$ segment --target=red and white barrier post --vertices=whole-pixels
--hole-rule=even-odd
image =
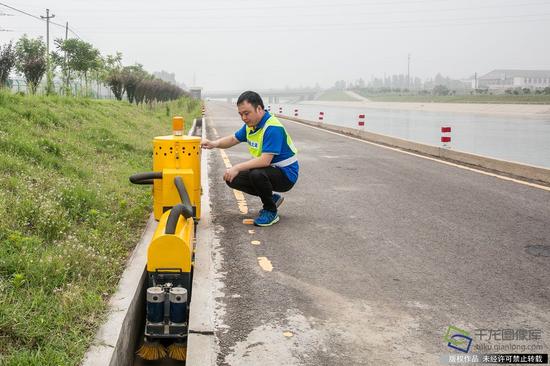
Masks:
[[[294,116],[297,117],[298,117],[298,109],[294,109]]]
[[[358,128],[362,130],[366,129],[365,128],[365,115],[363,114],[359,114],[358,117]]]
[[[451,138],[451,127],[441,127],[441,131],[442,135],[441,137],[441,141],[444,147],[450,148]]]
[[[318,118],[321,123],[324,119],[324,112],[319,112],[319,116]]]

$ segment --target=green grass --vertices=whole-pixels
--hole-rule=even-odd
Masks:
[[[358,101],[358,99],[354,98],[343,91],[335,90],[327,90],[329,91],[325,91],[315,100],[324,101]]]
[[[485,104],[489,103],[504,104],[550,104],[550,95],[467,95],[445,96],[438,96],[406,95],[380,95],[364,93],[357,91],[355,91],[372,101],[387,102],[411,102],[428,103],[432,102],[437,103],[476,103]]]
[[[200,113],[200,102],[185,99],[158,105],[152,108],[134,106],[124,102],[57,97],[17,96],[0,91],[0,365],[78,365],[104,317],[108,298],[114,292],[128,256],[138,240],[151,210],[151,192],[149,188],[131,185],[128,180],[130,174],[151,170],[152,137],[171,133],[171,115],[184,115],[188,124]]]

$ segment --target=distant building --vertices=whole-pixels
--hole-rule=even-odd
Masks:
[[[524,88],[535,89],[549,87],[550,85],[550,70],[516,70],[496,69],[482,76],[477,80],[478,88],[487,88],[491,90],[502,90],[518,88]]]
[[[153,75],[158,78],[162,80],[174,84],[172,85],[176,85],[178,84],[175,78],[175,73],[170,73],[166,71],[163,70],[158,72],[153,72]]]
[[[192,97],[195,99],[201,99],[201,97],[202,87],[191,87],[190,90],[191,97]]]
[[[185,83],[181,82],[177,82],[176,78],[175,77],[175,73],[170,73],[163,70],[158,72],[153,72],[153,75],[157,78],[170,83],[183,89],[186,90],[188,89]]]

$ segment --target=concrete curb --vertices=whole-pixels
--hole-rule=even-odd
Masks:
[[[97,333],[95,339],[86,354],[81,364],[83,366],[90,366],[107,365],[111,366],[126,365],[132,365],[134,357],[133,350],[141,330],[135,326],[136,322],[140,324],[143,308],[143,294],[142,289],[146,278],[145,273],[147,248],[158,224],[151,213],[145,229],[137,245],[134,249],[120,280],[116,292],[109,301],[109,309],[107,321],[101,327]]]
[[[189,131],[188,135],[191,136],[195,135],[196,130],[197,126],[197,121],[196,117],[193,121],[192,125]]]
[[[280,114],[274,114],[278,117],[316,127],[366,140],[372,142],[399,148],[432,156],[456,162],[463,163],[529,180],[536,181],[545,184],[550,184],[550,169],[511,161],[507,161],[469,153],[416,142],[408,140],[356,129],[301,119]]]
[[[187,366],[202,366],[215,365],[216,357],[216,346],[214,332],[214,300],[213,296],[214,290],[213,282],[214,268],[212,257],[212,250],[214,231],[211,216],[211,211],[209,195],[208,161],[209,151],[204,150],[201,163],[202,209],[200,223],[197,229],[197,239],[194,264],[193,282],[192,286],[193,290],[190,305],[189,328],[187,344]],[[206,117],[202,118],[202,139],[206,134]]]

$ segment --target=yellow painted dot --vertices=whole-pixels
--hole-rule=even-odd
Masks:
[[[260,241],[256,240],[252,240],[251,243],[253,245],[260,245],[261,243]]]
[[[248,225],[252,225],[254,222],[254,220],[252,219],[243,219],[243,224]]]
[[[260,266],[264,271],[271,272],[273,269],[273,267],[270,261],[267,257],[258,257],[258,262]]]
[[[294,334],[293,333],[289,331],[285,331],[284,333],[283,331],[283,335],[286,337],[292,337]]]

